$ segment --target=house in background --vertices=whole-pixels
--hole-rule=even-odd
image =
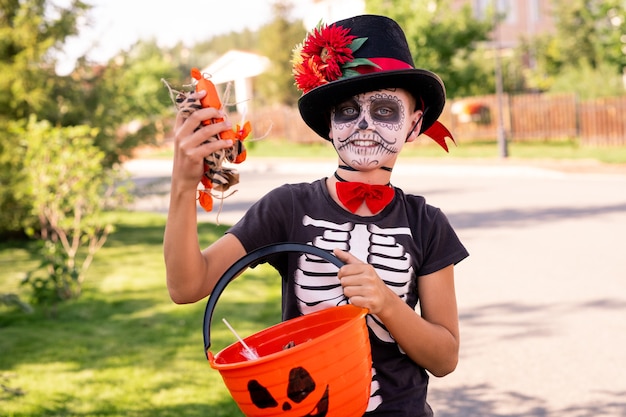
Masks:
[[[270,65],[270,60],[266,57],[253,53],[236,50],[230,50],[211,64],[201,70],[216,86],[232,82],[234,90],[234,101],[231,90],[231,95],[226,104],[236,103],[237,112],[242,115],[246,115],[248,103],[252,98],[252,78],[259,75],[267,70]]]

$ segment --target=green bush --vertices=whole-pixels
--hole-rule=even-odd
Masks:
[[[19,133],[25,145],[21,162],[22,170],[20,189],[16,194],[28,201],[29,205],[23,226],[28,235],[41,240],[39,252],[40,264],[28,273],[23,283],[31,288],[31,298],[34,304],[53,305],[59,302],[79,296],[86,272],[96,253],[103,245],[112,229],[111,225],[104,220],[102,214],[104,210],[125,202],[128,195],[127,190],[117,185],[120,176],[117,170],[103,167],[105,154],[92,143],[98,131],[87,126],[53,127],[47,122],[38,122],[32,119],[24,126],[16,125],[13,130]]]

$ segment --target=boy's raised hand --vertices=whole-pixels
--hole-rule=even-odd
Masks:
[[[232,128],[229,121],[225,121],[197,128],[203,120],[224,116],[220,110],[213,108],[202,108],[185,118],[182,111],[178,112],[175,127],[175,148],[173,174],[173,180],[176,185],[181,185],[186,189],[195,190],[204,172],[204,158],[217,151],[232,146],[232,140],[209,140],[222,131]],[[203,90],[193,94],[189,97],[202,98],[206,94]]]

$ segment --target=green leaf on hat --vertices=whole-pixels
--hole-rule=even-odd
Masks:
[[[366,58],[357,58],[349,62],[344,64],[341,68],[343,69],[352,68],[360,66],[373,66],[379,68],[381,67],[370,60]]]
[[[352,41],[348,47],[353,52],[359,49],[364,43],[368,38],[366,37],[362,38],[357,38]]]
[[[345,69],[347,70],[343,71],[342,76],[338,78],[341,79],[353,77],[360,75],[360,73],[354,70],[350,69]]]

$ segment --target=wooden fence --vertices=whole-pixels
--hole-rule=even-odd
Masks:
[[[524,141],[577,140],[583,146],[594,146],[601,147],[626,145],[626,97],[581,101],[573,94],[560,95],[530,94],[528,95],[503,95],[502,100],[502,113],[499,112],[498,100],[495,95],[449,100],[440,119],[459,141],[496,140],[499,120],[502,118],[507,140],[518,142]],[[321,140],[302,121],[297,109],[288,107],[274,107],[253,110],[249,116],[255,128],[255,138],[268,134],[275,137],[284,137],[291,141],[308,142]]]
[[[507,139],[513,141],[542,141],[560,139],[571,139],[578,140],[582,146],[626,146],[626,97],[609,98],[596,100],[581,101],[574,95],[552,95],[532,94],[530,95],[504,95],[502,99],[502,119]],[[452,101],[449,110],[442,115],[442,121],[447,120],[453,133],[463,140],[473,140],[496,139],[500,114],[496,96],[484,96]]]

